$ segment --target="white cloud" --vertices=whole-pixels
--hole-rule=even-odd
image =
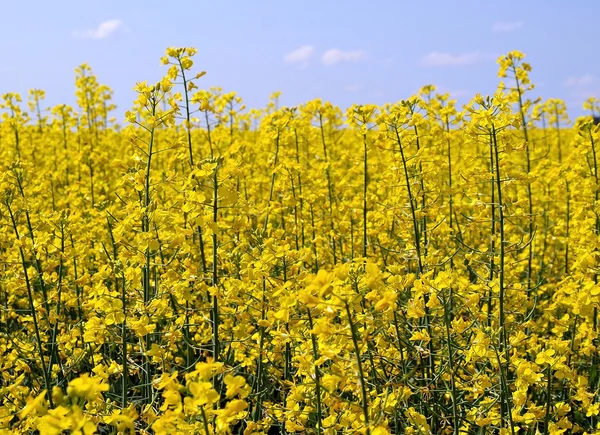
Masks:
[[[347,92],[357,92],[361,90],[362,88],[362,86],[358,84],[351,84],[349,85],[348,85],[343,89]]]
[[[566,79],[564,83],[566,87],[574,88],[578,88],[590,86],[595,84],[599,80],[596,76],[589,74],[581,76],[571,76]]]
[[[304,45],[289,53],[284,57],[284,62],[288,64],[297,64],[304,67],[308,66],[310,60],[313,56],[315,52],[315,47],[308,45]]]
[[[563,84],[567,90],[570,100],[580,102],[590,97],[600,95],[600,77],[590,74],[585,74],[580,76],[571,76],[566,79]]]
[[[473,93],[469,90],[464,88],[452,88],[444,86],[436,86],[436,93],[441,94],[448,94],[452,99],[456,99],[476,95]]]
[[[82,31],[76,30],[73,34],[75,37],[88,39],[104,39],[108,37],[119,29],[123,26],[123,22],[118,19],[113,19],[102,22],[96,28],[92,28],[86,29]]]
[[[521,22],[496,22],[493,26],[492,28],[493,32],[500,33],[505,33],[513,31],[522,28],[525,24]]]
[[[362,50],[354,50],[344,51],[337,49],[329,49],[322,54],[321,60],[324,65],[329,66],[333,66],[340,63],[344,63],[357,62],[366,59],[366,52]]]
[[[450,96],[456,98],[466,97],[472,95],[473,95],[469,90],[463,89],[455,89],[457,90],[453,90],[449,91]]]
[[[455,54],[443,52],[432,52],[422,57],[420,62],[422,66],[431,67],[456,67],[473,65],[475,64],[494,59],[494,56],[477,51],[459,54]]]
[[[570,76],[562,83],[566,89],[566,92],[568,96],[567,100],[570,102],[577,102],[577,104],[568,103],[571,105],[580,106],[581,101],[591,97],[600,95],[600,77],[590,74],[586,74],[578,76]]]

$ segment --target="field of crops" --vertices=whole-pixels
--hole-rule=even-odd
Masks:
[[[477,95],[463,108],[428,85],[412,98],[386,106],[356,105],[345,110],[318,99],[294,108],[279,107],[277,93],[266,108],[247,110],[238,95],[217,89],[202,90],[202,72],[193,64],[194,49],[170,49],[162,60],[167,75],[155,85],[137,83],[138,99],[120,127],[112,119],[111,89],[101,84],[86,64],[76,70],[77,108],[61,105],[45,110],[43,91],[31,90],[28,105],[16,93],[2,96],[0,136],[0,434],[295,434],[537,434],[600,433],[598,310],[600,303],[600,230],[599,129],[591,120],[600,110],[597,98],[584,103],[589,116],[569,121],[564,102],[555,99],[531,101],[530,65],[515,51],[499,59],[499,90],[491,97]]]

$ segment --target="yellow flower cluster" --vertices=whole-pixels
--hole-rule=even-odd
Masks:
[[[122,127],[112,116],[111,89],[100,84],[87,64],[76,69],[77,107],[44,108],[44,91],[31,90],[27,106],[16,93],[3,95],[0,112],[0,434],[243,434],[292,433],[385,435],[390,434],[600,434],[600,370],[598,310],[600,303],[600,226],[599,129],[588,115],[570,123],[562,100],[529,100],[531,67],[519,51],[499,58],[499,88],[492,96],[477,95],[462,108],[430,85],[406,100],[382,106],[356,104],[346,111],[317,99],[295,107],[280,107],[277,93],[264,109],[246,110],[240,97],[217,88],[199,89],[204,72],[194,73],[194,48],[169,48],[162,60],[167,74],[155,84],[137,83],[137,98]],[[600,101],[590,98],[584,108],[592,115],[600,114]]]

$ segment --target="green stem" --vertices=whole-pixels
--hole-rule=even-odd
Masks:
[[[34,330],[36,338],[41,368],[43,375],[49,403],[52,409],[53,405],[50,373],[47,370],[44,358],[44,354],[41,337],[31,285],[27,268],[27,264],[23,248],[19,245],[19,251],[23,268],[28,297],[29,306],[34,326]],[[7,207],[15,234],[16,240],[20,241],[19,233],[15,216],[9,203],[4,203]]]
[[[366,435],[370,435],[369,411],[368,410],[368,398],[366,388],[366,381],[360,356],[360,349],[358,343],[357,333],[353,321],[348,301],[344,300],[345,308],[350,328],[352,340],[356,356],[359,375],[359,382],[361,389],[362,401],[361,405],[364,417],[366,429]]]
[[[317,339],[314,333],[312,332],[313,328],[313,320],[310,308],[307,308],[307,311],[310,329],[311,341],[312,345],[314,362],[315,380],[316,408],[317,406],[317,435],[321,435],[322,425],[322,420],[321,422],[322,414],[321,394],[320,375],[320,370],[317,362],[319,355]]]

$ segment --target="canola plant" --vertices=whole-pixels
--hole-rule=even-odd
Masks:
[[[266,108],[247,110],[238,94],[201,88],[203,72],[196,73],[193,48],[169,48],[163,60],[167,74],[157,84],[137,83],[137,98],[122,127],[112,117],[111,89],[100,84],[87,64],[76,69],[77,108],[63,105],[44,110],[44,91],[31,90],[27,106],[16,93],[2,96],[0,134],[0,434],[294,434],[541,434],[600,433],[598,310],[600,303],[600,230],[599,129],[591,120],[600,113],[600,101],[592,98],[584,104],[589,115],[570,122],[562,100],[531,100],[530,66],[517,50],[499,58],[499,89],[491,96],[477,95],[463,108],[431,86],[396,104],[352,106],[345,111],[328,102],[314,100],[295,107],[279,107],[277,93]]]

